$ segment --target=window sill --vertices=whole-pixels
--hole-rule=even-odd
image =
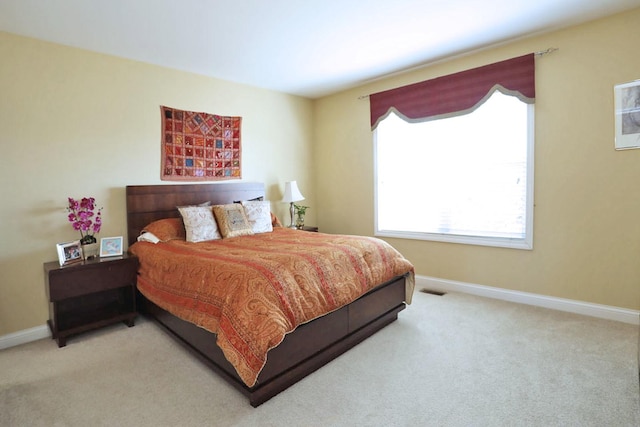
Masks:
[[[533,250],[533,242],[529,239],[504,238],[490,237],[483,237],[430,233],[410,232],[382,230],[376,230],[374,234],[377,237],[388,237],[406,239],[443,242],[483,246],[508,248],[512,249]]]

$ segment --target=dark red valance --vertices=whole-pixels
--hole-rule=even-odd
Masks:
[[[497,85],[505,93],[516,96],[524,102],[533,104],[535,97],[535,84],[534,53],[503,61],[445,76],[385,91],[370,95],[371,121],[372,130],[392,109],[409,121],[420,121],[450,115],[471,110],[490,94]]]

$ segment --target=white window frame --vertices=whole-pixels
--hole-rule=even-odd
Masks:
[[[387,237],[433,241],[454,243],[531,250],[533,249],[534,180],[534,158],[535,152],[534,117],[535,113],[534,104],[527,104],[527,168],[526,203],[526,213],[525,234],[524,238],[516,238],[486,237],[437,233],[413,232],[407,231],[378,229],[378,152],[377,129],[373,131],[374,151],[374,235],[380,237]]]

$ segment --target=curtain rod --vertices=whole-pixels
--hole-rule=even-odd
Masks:
[[[541,57],[559,50],[560,49],[555,47],[551,47],[544,50],[534,52],[535,57]],[[362,100],[360,99],[365,99],[369,98],[369,94],[365,95],[361,95],[356,99]],[[395,74],[404,73],[404,71],[398,71],[400,72],[393,73],[388,76],[390,76]],[[418,67],[414,69],[421,68],[422,68],[422,66]],[[379,77],[383,79],[384,76]],[[404,70],[407,71],[407,72],[412,70]],[[378,79],[373,79],[376,80]]]
[[[545,50],[534,52],[535,56],[544,56],[544,55],[552,53],[558,50],[559,50],[559,48],[551,47],[552,48],[548,48]]]

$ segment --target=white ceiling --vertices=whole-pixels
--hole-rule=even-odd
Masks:
[[[530,34],[549,31],[640,7],[640,0],[278,0],[0,0],[0,30],[53,42],[274,90],[314,98],[338,91],[384,75]]]

